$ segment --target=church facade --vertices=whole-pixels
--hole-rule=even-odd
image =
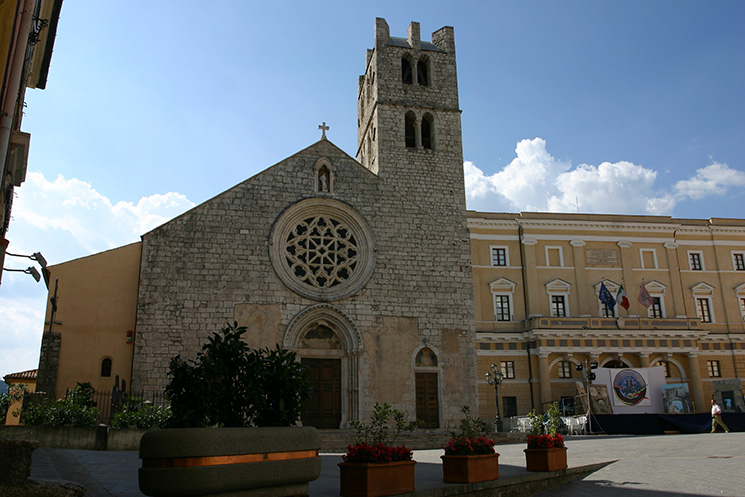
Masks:
[[[745,365],[745,220],[679,220],[668,217],[466,212],[460,118],[453,28],[445,27],[433,33],[430,42],[421,40],[418,23],[411,23],[406,37],[391,37],[386,20],[376,19],[374,47],[367,51],[365,72],[358,80],[358,148],[353,158],[325,138],[299,152],[143,236],[141,242],[51,267],[51,281],[58,280],[58,305],[43,336],[37,390],[61,395],[77,381],[90,381],[98,390],[110,390],[117,374],[135,391],[162,392],[172,356],[194,357],[207,337],[231,320],[248,328],[246,339],[251,347],[281,346],[294,351],[310,372],[314,394],[301,421],[322,428],[338,428],[368,417],[375,402],[385,402],[423,420],[427,428],[452,428],[461,417],[460,406],[468,405],[485,417],[523,415],[552,401],[567,402],[576,395],[577,365],[597,361],[601,367],[666,367],[667,382],[688,384],[698,410],[704,410],[716,379],[740,381]],[[614,296],[623,285],[631,303],[629,309],[601,305],[598,296],[602,283]],[[483,379],[493,363],[505,376],[498,392]],[[642,282],[653,300],[649,309],[636,303]]]

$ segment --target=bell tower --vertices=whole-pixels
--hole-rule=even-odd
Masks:
[[[375,48],[367,51],[365,74],[358,78],[358,141],[357,160],[387,183],[394,183],[403,192],[414,194],[426,189],[433,198],[446,195],[451,206],[465,210],[461,128],[458,95],[454,32],[452,27],[443,27],[433,33],[431,42],[421,40],[419,23],[413,22],[409,25],[407,38],[391,37],[385,19],[377,18],[375,25]]]
[[[365,72],[358,80],[358,140],[357,161],[379,177],[380,191],[375,205],[377,216],[385,220],[387,233],[381,232],[376,241],[376,274],[396,274],[400,299],[415,324],[397,331],[401,340],[415,333],[423,356],[437,359],[413,364],[416,415],[432,426],[446,426],[461,417],[457,406],[476,405],[477,367],[470,237],[467,225],[460,115],[453,27],[444,27],[432,33],[431,42],[421,40],[419,23],[411,22],[406,37],[391,37],[385,19],[375,20],[375,45],[367,52]]]

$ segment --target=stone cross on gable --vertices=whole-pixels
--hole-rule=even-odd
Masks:
[[[321,126],[320,124],[318,127],[318,129],[322,130],[322,135],[321,139],[325,140],[326,139],[327,139],[326,135],[326,131],[330,129],[330,127],[325,125],[327,124],[324,121]]]

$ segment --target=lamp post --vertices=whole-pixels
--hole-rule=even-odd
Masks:
[[[43,275],[47,289],[48,287],[49,272],[47,268],[47,262],[40,252],[37,252],[31,255],[14,254],[6,252],[5,255],[16,257],[21,257],[30,259],[38,262],[42,270],[41,276],[38,271],[34,267],[30,267],[24,270],[20,269],[2,268],[2,270],[12,272],[22,272],[31,275],[38,283]]]
[[[496,432],[502,432],[502,421],[500,416],[499,401],[499,393],[498,389],[503,380],[504,377],[500,369],[492,362],[491,367],[492,374],[488,370],[485,374],[485,377],[488,384],[494,385],[495,389],[496,403],[496,407],[495,426]]]

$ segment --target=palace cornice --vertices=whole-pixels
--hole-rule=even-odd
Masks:
[[[704,341],[709,342],[716,342],[727,343],[732,342],[741,343],[745,343],[745,333],[729,334],[721,334],[710,334],[706,337]]]
[[[525,332],[500,333],[498,332],[477,332],[476,335],[477,342],[526,342],[527,337]]]
[[[681,329],[673,330],[651,330],[647,329],[637,330],[602,330],[534,329],[526,332],[526,339],[579,339],[583,338],[624,340],[633,339],[670,339],[674,338],[699,340],[707,336],[709,332],[705,330],[685,330]]]
[[[669,232],[673,232],[679,228],[680,224],[670,223],[650,223],[636,222],[632,223],[626,222],[590,221],[545,220],[531,220],[519,219],[517,223],[525,228],[534,229],[556,229],[585,231],[589,230],[606,231],[620,231],[624,232],[641,231]]]
[[[492,229],[499,228],[506,228],[515,229],[518,227],[518,223],[513,219],[495,219],[473,218],[469,217],[467,220],[468,228],[488,228]]]

